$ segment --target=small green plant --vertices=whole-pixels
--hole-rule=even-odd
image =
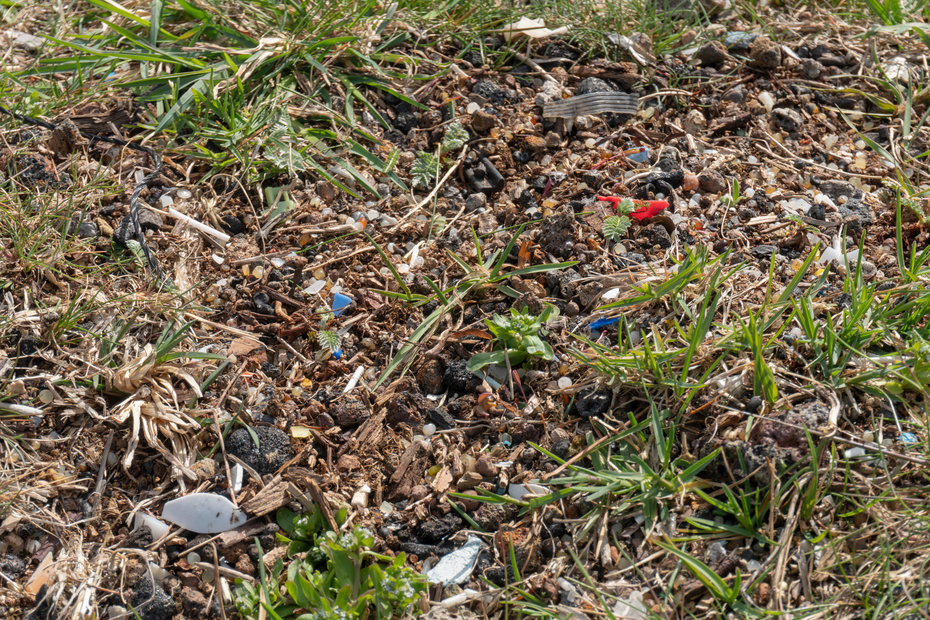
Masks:
[[[260,561],[258,584],[239,582],[235,588],[234,601],[237,609],[244,619],[259,618],[262,608],[271,618],[307,620],[373,618],[389,618],[416,615],[419,611],[414,605],[427,586],[424,576],[406,566],[403,552],[392,558],[372,551],[374,536],[365,528],[357,526],[345,534],[324,530],[325,522],[319,510],[300,516],[287,509],[281,509],[277,515],[279,524],[287,535],[279,535],[279,541],[288,544],[288,557],[295,556],[286,569],[283,561],[279,559],[268,573]]]
[[[453,122],[448,126],[438,149],[436,153],[419,151],[410,171],[412,187],[428,187],[433,183],[437,182],[442,168],[442,157],[448,153],[459,150],[464,147],[469,137],[468,133],[459,122]]]
[[[626,198],[617,204],[617,215],[606,217],[603,223],[602,233],[607,240],[616,242],[625,237],[631,224],[631,219],[627,216],[634,211],[635,207],[633,202],[630,198]]]
[[[505,364],[513,365],[521,363],[534,356],[548,361],[554,358],[554,352],[552,346],[542,338],[549,333],[545,328],[546,324],[558,316],[558,308],[548,303],[539,315],[533,315],[525,309],[519,311],[511,307],[509,317],[496,314],[490,319],[484,321],[496,339],[495,343],[499,348],[491,352],[477,353],[470,358],[467,365],[468,370],[473,372],[492,364]]]

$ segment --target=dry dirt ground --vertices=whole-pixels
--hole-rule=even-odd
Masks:
[[[560,613],[603,615],[579,568],[603,591],[627,601],[634,591],[660,617],[716,616],[722,608],[703,582],[654,542],[667,536],[727,581],[753,582],[745,602],[774,612],[835,603],[851,618],[862,608],[859,553],[901,537],[925,546],[927,532],[890,516],[887,503],[843,512],[829,490],[879,497],[888,479],[914,511],[925,497],[923,397],[916,393],[896,411],[921,448],[904,444],[886,400],[858,384],[829,382],[779,296],[810,298],[814,314],[832,322],[855,302],[846,280],[893,291],[900,281],[896,233],[906,247],[927,245],[920,197],[903,206],[896,230],[895,168],[868,143],[887,149],[915,188],[928,182],[926,127],[900,143],[905,100],[873,80],[884,69],[890,88],[919,95],[907,104],[916,119],[926,112],[926,47],[913,37],[862,36],[863,28],[797,9],[772,15],[766,36],[738,18],[686,36],[680,52],[653,58],[647,40],[624,60],[587,59],[566,39],[537,40],[492,69],[478,46],[465,53],[447,42],[426,53],[436,63],[457,57],[453,68],[428,81],[397,82],[423,109],[387,95],[371,95],[390,131],[359,115],[385,155],[397,151],[396,174],[410,185],[418,151],[434,152],[455,121],[468,131],[467,143],[445,155],[439,173],[411,194],[377,171],[361,168],[381,197],[354,186],[356,197],[310,171],[263,184],[288,192],[275,196],[233,174],[209,175],[203,160],[168,147],[160,180],[142,191],[144,236],[166,277],[158,278],[140,257],[114,243],[140,171],[152,171],[152,157],[117,145],[94,143],[63,127],[133,136],[132,124],[151,112],[124,91],[61,109],[53,132],[8,119],[2,129],[4,175],[2,373],[4,390],[0,605],[10,617],[103,617],[137,605],[142,618],[235,616],[214,567],[226,582],[257,577],[257,537],[269,566],[286,551],[275,541],[277,509],[317,504],[371,529],[384,553],[406,552],[409,565],[422,570],[478,532],[486,544],[469,582],[428,592],[434,603],[471,588],[482,592],[455,614],[504,614],[518,567],[522,588]],[[470,357],[495,347],[485,319],[518,308],[537,315],[549,303],[560,310],[544,336],[555,358],[494,368],[489,379],[465,369]],[[165,502],[197,491],[226,495],[248,514],[248,524],[217,536],[175,528],[155,540],[134,515],[160,516]],[[639,110],[556,120],[542,116],[545,102],[585,92],[635,92]],[[861,443],[884,459],[829,469],[811,506],[792,470],[810,466],[812,444],[823,465]],[[665,199],[669,206],[609,240],[603,231],[612,206],[596,196]],[[481,282],[418,338],[413,336],[441,301],[417,305],[376,292],[429,296],[472,277]],[[568,491],[529,510],[525,504],[477,501],[530,482]],[[693,489],[723,501],[722,485],[749,492],[752,530]],[[495,288],[479,259],[505,250],[503,272],[559,262],[559,269],[510,276]],[[705,338],[685,354],[704,302],[717,295]],[[852,249],[864,242],[861,265],[818,259],[825,248]],[[644,459],[659,476],[627,477],[611,458]],[[171,207],[231,237],[225,244],[167,214]],[[684,466],[714,453],[693,485],[673,486]],[[738,327],[752,319],[765,351],[762,365]],[[418,343],[397,371],[377,383],[402,346]],[[10,67],[28,67],[32,52],[19,46],[6,59]],[[230,493],[230,477],[238,462],[246,471],[244,485]],[[871,371],[851,360],[832,379]],[[696,521],[722,527],[715,537],[696,536]],[[223,359],[168,356],[171,351],[217,354]],[[348,296],[348,306],[332,314],[334,292]],[[324,331],[339,334],[336,355],[326,345]],[[919,570],[899,583],[921,590]],[[504,42],[490,36],[483,49],[489,55]],[[888,78],[894,55],[905,73]],[[657,445],[655,419],[670,441]],[[285,216],[269,216],[284,201]]]

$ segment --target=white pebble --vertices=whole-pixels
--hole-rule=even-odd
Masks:
[[[429,423],[424,425],[422,431],[424,436],[428,438],[433,435],[436,431],[436,424]]]
[[[559,377],[557,384],[559,389],[566,389],[572,386],[572,380],[568,377]]]
[[[762,91],[764,92],[759,93],[758,98],[760,102],[765,108],[767,113],[771,113],[774,107],[775,103],[775,99],[773,95],[767,91]]]
[[[475,102],[471,102],[467,105],[466,109],[466,113],[469,114],[473,114],[476,112],[480,109],[480,105]]]
[[[176,196],[180,199],[184,200],[188,199],[192,197],[192,193],[187,189],[181,188],[176,191]]]

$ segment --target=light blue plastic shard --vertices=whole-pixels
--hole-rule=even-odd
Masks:
[[[331,306],[334,316],[338,317],[346,311],[344,310],[353,303],[353,298],[338,292],[334,294]]]

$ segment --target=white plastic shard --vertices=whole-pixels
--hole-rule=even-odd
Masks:
[[[436,565],[425,574],[430,583],[440,583],[444,586],[451,584],[461,584],[468,580],[474,569],[479,555],[485,544],[478,538],[470,535],[465,544],[458,549],[442,557]]]
[[[510,484],[508,488],[508,495],[513,498],[519,500],[528,495],[537,496],[543,496],[548,495],[550,491],[544,486],[532,483],[528,483],[526,484]]]
[[[219,533],[233,529],[245,523],[248,517],[244,511],[237,509],[233,503],[223,496],[207,493],[195,493],[168,502],[163,506],[162,517],[167,520],[192,532],[204,534]]]
[[[151,533],[153,540],[158,540],[164,536],[169,530],[169,526],[155,517],[138,511],[135,515],[134,524],[135,529],[147,528]]]
[[[502,30],[504,39],[509,42],[523,36],[535,39],[541,39],[560,35],[568,32],[568,27],[561,27],[554,29],[547,28],[544,19],[531,19],[526,17],[522,17],[517,21],[505,26]]]

